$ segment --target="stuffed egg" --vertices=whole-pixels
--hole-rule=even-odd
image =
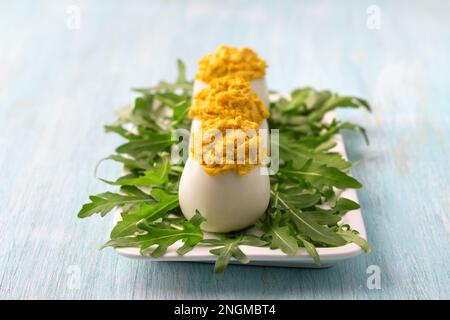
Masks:
[[[199,68],[195,78],[193,92],[194,96],[200,91],[208,86],[211,81],[221,77],[231,75],[240,76],[249,81],[252,89],[262,101],[265,106],[269,107],[269,98],[266,80],[265,79],[265,72],[267,65],[265,61],[261,59],[254,51],[249,48],[236,48],[220,45],[214,53],[206,55],[199,61]]]
[[[262,144],[258,129],[267,129],[268,107],[268,95],[264,77],[266,65],[251,49],[239,49],[221,46],[214,54],[205,56],[199,63],[199,68],[194,87],[194,98],[188,115],[193,119],[191,128],[190,151],[179,183],[179,200],[181,209],[186,218],[190,219],[198,210],[205,219],[201,226],[206,232],[225,232],[236,231],[253,225],[264,214],[270,199],[270,182],[268,174],[263,174],[262,160],[268,149]]]

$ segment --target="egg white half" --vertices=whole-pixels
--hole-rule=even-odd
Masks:
[[[189,219],[194,215],[197,209],[206,220],[201,226],[203,230],[210,232],[227,232],[240,230],[254,224],[264,213],[268,205],[270,198],[270,181],[268,176],[261,175],[260,170],[255,169],[243,176],[239,176],[234,172],[225,172],[215,176],[210,176],[205,172],[200,164],[190,158],[186,162],[181,178],[179,188],[179,200],[182,211],[186,218]]]

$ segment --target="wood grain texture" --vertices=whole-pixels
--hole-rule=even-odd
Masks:
[[[301,1],[151,1],[11,1],[0,2],[0,154],[1,174],[0,195],[0,298],[92,299],[221,299],[366,299],[399,299],[450,298],[449,268],[450,212],[450,112],[448,90],[450,86],[450,21],[447,16],[450,6],[448,1]],[[373,103],[374,113],[348,111],[339,113],[343,119],[359,122],[367,128],[372,143],[366,147],[359,137],[345,133],[347,151],[352,160],[364,158],[364,163],[352,172],[366,187],[358,192],[373,253],[355,258],[329,269],[319,270],[232,266],[222,276],[212,276],[212,265],[189,263],[157,263],[130,260],[116,255],[113,250],[97,250],[108,237],[112,216],[79,221],[75,215],[89,195],[109,188],[93,177],[93,169],[98,160],[112,152],[121,139],[103,133],[102,125],[114,120],[113,111],[132,101],[131,87],[150,85],[163,78],[170,79],[175,76],[175,58],[180,57],[186,61],[192,76],[198,58],[222,43],[252,47],[269,62],[268,80],[270,87],[283,91],[307,85],[365,97]],[[381,290],[367,289],[367,267],[375,264],[381,269]],[[381,28],[375,31],[367,27],[367,9],[373,3],[381,9]],[[77,5],[81,10],[80,30],[67,28],[67,7]],[[102,177],[115,177],[122,171],[119,166],[107,163],[100,168]]]

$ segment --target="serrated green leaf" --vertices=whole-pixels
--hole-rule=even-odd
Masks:
[[[247,264],[251,261],[250,260],[241,250],[238,246],[235,246],[232,251],[232,257],[233,257],[242,264]]]
[[[372,249],[368,242],[356,233],[354,231],[348,230],[344,230],[340,228],[337,232],[349,243],[354,243],[360,247],[364,252],[369,253],[370,253]]]
[[[313,259],[314,263],[318,266],[322,265],[321,264],[320,257],[317,251],[315,246],[311,243],[300,237],[300,239],[303,245],[308,253]]]
[[[117,181],[113,182],[107,180],[101,179],[103,181],[110,184],[117,185],[145,186],[149,187],[154,186],[158,186],[166,184],[168,181],[168,176],[170,169],[170,165],[167,158],[164,158],[162,162],[158,163],[150,170],[146,170],[140,173],[140,175],[136,177],[124,178],[118,179]]]
[[[342,237],[332,230],[324,226],[318,224],[311,219],[304,215],[302,211],[297,209],[293,206],[284,198],[282,194],[278,194],[280,205],[289,213],[292,221],[303,235],[307,236],[316,241],[333,246],[339,246],[345,244],[345,241]]]
[[[138,155],[143,152],[159,152],[169,147],[174,143],[171,139],[171,134],[167,133],[153,133],[155,134],[150,134],[144,138],[140,139],[135,139],[128,142],[120,146],[115,151],[119,153],[129,154],[134,156]]]
[[[352,200],[345,198],[339,198],[337,201],[336,205],[332,208],[335,212],[339,212],[341,215],[346,213],[349,211],[356,210],[360,208],[360,205]]]
[[[221,248],[215,248],[210,250],[211,253],[218,256],[215,265],[214,269],[214,273],[218,274],[223,272],[228,265],[232,257],[241,263],[245,264],[250,261],[248,257],[243,253],[239,247],[241,245],[252,245],[259,246],[263,243],[267,243],[252,235],[240,234],[231,238],[228,238],[222,234],[222,238],[218,239],[208,239],[207,241],[203,241],[203,243],[207,243],[211,245],[221,245]]]
[[[298,246],[297,241],[294,236],[290,232],[288,225],[283,227],[276,227],[271,229],[270,234],[272,235],[271,248],[278,248],[288,255],[292,256],[296,254],[298,250]]]
[[[335,225],[343,218],[339,215],[335,214],[333,210],[313,210],[309,211],[302,211],[302,214],[309,220],[313,221],[318,224],[321,225]]]
[[[152,205],[142,204],[140,209],[138,213],[141,215],[145,216],[145,219],[147,222],[156,220],[161,218],[165,216],[172,210],[178,207],[179,205],[178,195],[167,194],[164,190],[158,189],[153,189],[151,192],[152,196],[158,201],[157,203]]]
[[[137,159],[124,157],[123,155],[114,154],[107,157],[101,160],[98,164],[96,168],[100,165],[101,162],[105,161],[110,160],[122,163],[124,167],[130,170],[136,170],[134,169],[145,170],[152,170],[154,167],[151,162],[147,160],[149,159]]]
[[[186,68],[185,64],[181,59],[177,59],[178,76],[176,82],[181,84],[183,83],[187,83],[186,76]]]
[[[315,187],[320,188],[325,185],[333,186],[341,189],[352,188],[361,188],[362,186],[358,181],[344,172],[338,169],[333,167],[329,167],[325,165],[314,165],[305,170],[299,170],[292,167],[281,168],[280,171],[285,174],[292,177],[298,177],[308,182]]]
[[[218,256],[217,260],[216,260],[214,268],[214,272],[215,274],[219,274],[223,272],[228,265],[231,258],[232,251],[233,247],[233,243],[229,243],[224,246],[225,247],[210,250],[211,253]]]
[[[290,203],[291,206],[297,209],[302,209],[310,207],[316,204],[320,201],[321,197],[320,193],[311,193],[311,191],[304,191],[298,188],[292,188],[283,190],[282,192],[284,200]]]
[[[317,152],[302,145],[297,142],[294,138],[290,137],[286,134],[280,133],[279,139],[280,157],[285,161],[289,160],[297,167],[301,167],[307,163],[307,161],[312,160],[317,164],[336,168],[341,170],[345,170],[351,167],[351,163],[343,159],[342,155],[332,152]]]
[[[133,206],[144,203],[145,204],[154,202],[152,198],[148,195],[142,192],[138,192],[135,188],[124,188],[120,189],[126,194],[120,194],[109,192],[102,193],[94,196],[90,196],[90,203],[84,204],[78,214],[78,218],[84,218],[92,215],[96,213],[100,214],[103,217],[109,212],[116,207],[125,206]]]
[[[157,258],[163,256],[168,248],[176,242],[180,240],[185,244],[178,250],[178,254],[185,254],[203,239],[203,233],[200,228],[189,221],[185,221],[182,225],[181,229],[175,228],[162,228],[148,223],[148,219],[143,219],[138,224],[138,228],[147,233],[129,237],[122,237],[110,240],[104,246],[122,247],[137,246],[141,248],[141,253],[145,255],[150,254],[153,258]],[[156,245],[156,248],[151,248]]]

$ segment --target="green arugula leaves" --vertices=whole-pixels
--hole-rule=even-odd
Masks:
[[[122,208],[122,210],[126,211],[136,207],[138,205],[144,203],[150,204],[154,202],[153,198],[148,195],[137,188],[132,186],[121,187],[122,194],[118,194],[109,192],[102,193],[94,196],[90,196],[91,202],[83,205],[82,208],[78,214],[78,218],[84,218],[92,215],[98,213],[103,217],[109,212],[116,207]]]
[[[148,169],[139,173],[140,174],[136,176],[132,175],[128,175],[120,178],[117,181],[113,182],[102,179],[101,180],[107,183],[115,185],[128,185],[142,187],[148,187],[153,186],[164,185],[168,180],[168,176],[170,169],[168,158],[164,158],[162,162],[156,163],[152,169]]]
[[[198,211],[189,221],[182,215],[178,200],[178,185],[183,166],[170,164],[168,159],[173,145],[179,141],[172,140],[174,129],[190,129],[190,120],[187,115],[191,103],[193,82],[187,80],[184,62],[177,60],[178,74],[175,82],[160,81],[155,87],[133,89],[141,95],[135,99],[134,104],[121,110],[115,123],[105,126],[106,132],[116,133],[126,140],[114,153],[101,161],[110,160],[120,163],[124,166],[124,175],[114,181],[100,179],[111,185],[120,186],[120,193],[107,192],[91,196],[78,213],[78,217],[83,218],[96,214],[104,216],[115,208],[120,208],[122,218],[111,231],[110,239],[103,247],[138,247],[143,255],[150,255],[155,258],[163,256],[172,245],[179,243],[177,254],[184,255],[198,245],[211,247],[210,252],[217,257],[214,272],[220,274],[233,259],[245,265],[250,260],[245,254],[245,246],[264,247],[279,249],[287,255],[294,256],[301,250],[306,250],[316,264],[320,266],[320,258],[316,248],[341,246],[353,242],[367,252],[371,250],[369,244],[347,225],[340,225],[341,218],[349,211],[358,209],[359,205],[353,201],[339,196],[338,189],[363,187],[358,181],[349,175],[350,168],[354,165],[343,158],[340,154],[330,151],[336,144],[332,137],[342,130],[351,130],[361,133],[368,144],[367,134],[363,128],[354,124],[335,120],[324,122],[325,114],[337,108],[364,108],[370,111],[370,105],[361,98],[338,95],[329,91],[318,91],[310,87],[300,88],[292,91],[289,98],[279,96],[270,106],[269,127],[280,129],[280,171],[271,177],[271,201],[265,215],[253,228],[228,234],[205,235],[200,227],[204,220]]]
[[[315,188],[320,188],[324,186],[332,186],[340,189],[351,188],[361,188],[362,186],[357,180],[337,168],[315,163],[314,165],[310,158],[301,168],[297,169],[291,166],[286,166],[280,170],[282,174],[295,179],[295,178],[299,179]]]
[[[232,258],[236,259],[238,261],[243,264],[249,263],[250,261],[246,255],[242,251],[240,247],[242,245],[253,246],[258,247],[263,246],[267,243],[256,236],[249,234],[239,233],[237,234],[223,235],[219,235],[217,239],[212,239],[204,240],[203,243],[210,245],[217,246],[217,248],[211,249],[210,252],[218,257],[215,264],[214,271],[216,273],[222,273]]]

